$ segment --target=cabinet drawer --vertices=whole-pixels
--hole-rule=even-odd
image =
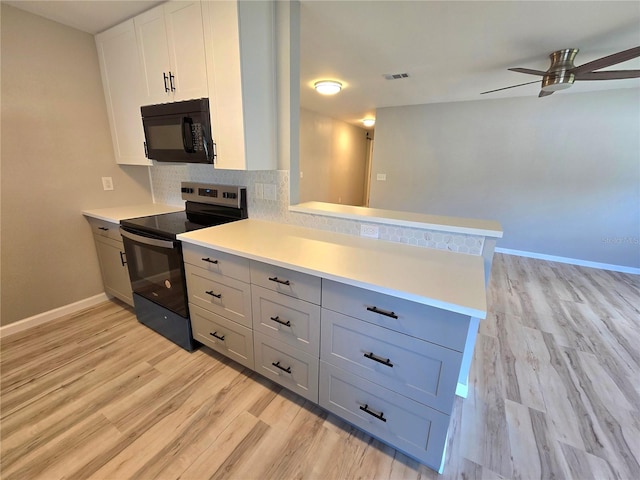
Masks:
[[[251,300],[250,285],[241,281],[228,277],[224,277],[206,270],[186,264],[185,269],[189,302],[250,328],[252,324],[251,313]]]
[[[255,370],[262,375],[315,403],[318,403],[318,367],[319,361],[317,357],[313,357],[278,340],[255,332],[254,336],[255,354]]]
[[[322,307],[348,315],[387,328],[462,352],[464,348],[471,317],[460,314],[360,288],[322,279]]]
[[[112,239],[117,241],[122,242],[122,237],[119,230],[119,224],[105,221],[93,218],[89,219],[93,234],[97,237],[103,237]]]
[[[256,285],[252,285],[252,300],[253,326],[254,330],[278,339],[315,357],[319,357],[320,317],[320,306],[304,301],[280,294]]]
[[[418,401],[449,415],[452,408],[462,356],[462,353],[353,318],[323,308],[322,317],[321,359],[324,361],[361,376],[368,380]]]
[[[253,341],[253,335],[251,330],[232,321],[190,303],[190,317],[192,328],[192,332],[194,339],[224,355],[232,359],[242,365],[254,369]]]
[[[350,373],[321,361],[320,366],[320,386],[319,405],[383,441],[434,469],[439,471],[445,446],[450,417],[396,393],[381,387]]]
[[[250,272],[248,259],[206,248],[190,244],[183,244],[183,252],[184,262],[204,269],[217,275],[231,277],[242,281],[246,283],[250,283]]]
[[[287,269],[274,266],[255,261],[251,261],[251,283],[283,294],[319,305],[321,298],[321,278]]]

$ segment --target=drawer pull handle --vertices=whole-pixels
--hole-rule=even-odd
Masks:
[[[365,357],[389,367],[393,367],[393,365],[390,361],[390,359],[385,359],[376,355],[372,352],[368,353],[365,353],[364,356]]]
[[[225,340],[225,336],[224,335],[220,336],[217,334],[217,330],[216,332],[210,332],[210,335],[220,340],[220,341],[224,341]]]
[[[205,293],[219,299],[221,298],[222,294],[216,294],[212,291],[206,291]]]
[[[275,316],[277,317],[270,317],[271,320],[287,327],[291,327],[291,323],[292,322],[288,321],[285,322],[279,319],[279,316]]]
[[[387,311],[376,308],[378,307],[373,306],[371,307],[367,307],[368,311],[382,315],[396,319],[398,319],[398,316],[392,311]]]
[[[98,226],[99,230],[105,231],[108,231],[109,229],[110,228],[100,226],[99,228]]]
[[[276,362],[272,362],[272,365],[277,368],[289,374],[291,374],[291,367],[289,367],[285,368],[280,365],[280,361]]]
[[[202,261],[214,264],[218,264],[218,260],[212,259],[208,257],[206,258],[202,258]]]
[[[383,416],[383,412],[381,412],[377,413],[369,409],[368,404],[366,404],[363,406],[358,407],[363,411],[384,422],[388,420]]]
[[[288,280],[282,280],[277,277],[268,277],[268,280],[275,282],[280,284],[289,286],[290,285],[290,281]]]
[[[120,256],[121,264],[123,267],[126,266],[127,262],[125,259],[126,259],[126,254],[123,252],[121,251],[119,252]]]

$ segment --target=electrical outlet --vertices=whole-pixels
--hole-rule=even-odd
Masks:
[[[267,200],[275,200],[277,199],[276,188],[275,184],[264,184],[264,199]]]
[[[386,181],[386,174],[382,173],[378,173],[376,177],[378,181]]]
[[[112,177],[102,177],[102,180],[103,190],[108,191],[114,190],[114,187]]]
[[[303,177],[303,173],[304,172],[300,171],[300,176],[301,180]]]
[[[262,183],[256,183],[255,186],[255,198],[258,199],[263,199],[264,197],[264,187]]]
[[[364,237],[373,238],[379,238],[379,227],[376,225],[365,224],[361,224],[361,231],[360,235]]]

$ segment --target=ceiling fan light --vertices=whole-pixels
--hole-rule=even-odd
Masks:
[[[324,95],[332,95],[336,94],[341,91],[342,86],[341,82],[326,80],[315,82],[314,87],[317,92]]]
[[[575,79],[575,75],[573,73],[563,72],[557,72],[553,74],[543,77],[542,86],[542,91],[549,92],[553,92],[566,89],[570,87],[574,83]]]

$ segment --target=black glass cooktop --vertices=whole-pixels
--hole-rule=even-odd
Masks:
[[[246,210],[233,208],[187,202],[187,211],[185,211],[127,219],[120,222],[121,226],[129,229],[165,238],[175,239],[176,235],[190,231],[223,224],[228,222],[247,218]]]
[[[203,228],[207,226],[194,223],[189,220],[186,212],[179,212],[156,215],[129,219],[121,221],[122,226],[158,235],[158,236],[174,238],[176,235],[190,231]]]

